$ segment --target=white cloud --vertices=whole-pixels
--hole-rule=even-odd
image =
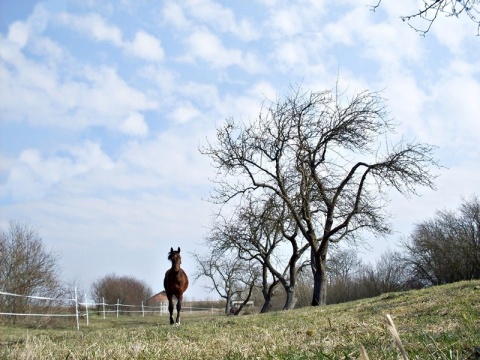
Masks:
[[[135,112],[130,114],[126,120],[120,125],[120,130],[127,134],[134,136],[140,136],[142,137],[148,135],[148,126],[146,123],[143,115]]]
[[[478,25],[469,18],[465,12],[458,17],[447,17],[442,14],[438,16],[429,33],[427,36],[435,36],[439,43],[443,44],[446,47],[452,52],[462,56],[465,52],[464,44],[475,39],[474,44],[477,42],[475,36],[477,33],[477,27]]]
[[[76,71],[75,80],[63,79],[60,74],[66,70],[62,68],[63,55],[53,61],[50,53],[46,54],[46,62],[36,61],[26,58],[23,53],[12,48],[2,48],[1,54],[3,59],[8,65],[3,72],[2,87],[5,95],[2,99],[0,107],[5,114],[9,114],[9,120],[25,120],[32,124],[52,126],[74,129],[83,129],[87,127],[101,125],[115,130],[132,113],[140,113],[157,107],[157,103],[147,98],[143,92],[133,88],[119,76],[115,69],[107,67],[79,67]]]
[[[221,41],[216,35],[205,29],[194,31],[185,41],[188,49],[186,60],[193,60],[197,58],[209,63],[218,68],[224,68],[232,65],[236,65],[242,68],[248,72],[255,73],[263,71],[263,66],[253,53],[243,52],[237,49],[228,49],[224,47]]]
[[[184,11],[178,2],[168,1],[164,6],[162,10],[163,20],[167,25],[172,25],[176,27],[182,29],[186,29],[190,27],[190,23],[186,17]]]
[[[190,0],[187,6],[191,9],[189,12],[191,16],[207,24],[212,24],[217,27],[221,32],[230,32],[245,40],[255,40],[259,35],[250,22],[243,20],[237,22],[233,11],[213,1],[207,0]]]
[[[429,110],[429,115],[428,119],[430,124],[431,136],[445,149],[456,152],[461,157],[476,157],[480,154],[474,154],[478,149],[480,134],[480,123],[478,119],[480,111],[479,98],[480,100],[480,81],[475,79],[471,76],[454,75],[448,76],[440,81],[432,90],[431,104],[427,104]]]
[[[116,46],[123,47],[122,33],[120,29],[116,26],[108,24],[108,23],[104,18],[97,14],[93,13],[86,15],[75,15],[64,12],[58,15],[58,21],[66,27],[70,27],[85,34],[90,37],[99,42],[104,41],[109,42]]]
[[[44,197],[48,193],[55,190],[59,187],[69,193],[72,189],[64,185],[73,179],[88,173],[94,172],[100,170],[107,170],[112,169],[114,165],[111,159],[103,152],[98,143],[88,141],[79,146],[72,146],[64,148],[64,153],[47,157],[42,155],[38,149],[26,149],[21,152],[16,160],[11,161],[11,167],[7,179],[3,193],[4,196],[11,196],[21,199],[26,199],[30,198],[39,199]]]
[[[180,104],[178,107],[177,106],[170,116],[173,120],[174,122],[181,123],[185,123],[190,121],[201,114],[199,110],[192,105],[192,104],[188,102]]]
[[[160,40],[153,36],[142,30],[137,31],[132,41],[126,41],[119,27],[109,24],[104,18],[97,14],[93,13],[86,15],[73,15],[65,12],[58,15],[59,22],[66,27],[70,27],[85,34],[98,42],[108,42],[115,46],[124,50],[128,53],[139,58],[150,61],[161,61],[164,57],[164,51],[161,45]]]
[[[274,35],[280,37],[287,36],[292,36],[296,34],[304,32],[303,22],[298,13],[297,13],[291,9],[282,9],[274,13],[270,21],[270,25],[272,28]]]
[[[22,22],[14,22],[9,28],[7,39],[14,44],[20,48],[24,47],[29,37],[29,31],[28,26],[26,23]]]
[[[197,57],[205,61],[210,62],[217,67],[225,67],[230,65],[239,63],[241,59],[241,52],[238,50],[228,50],[224,48],[219,38],[207,30],[200,30],[191,34],[186,41],[188,48],[188,52],[193,57]]]
[[[480,130],[480,123],[477,118],[480,111],[477,99],[480,99],[480,80],[478,76],[480,69],[479,64],[473,64],[457,61],[437,70],[441,75],[423,84],[411,73],[400,72],[393,74],[389,79],[385,94],[388,99],[389,109],[396,119],[402,123],[399,127],[399,136],[404,135],[411,138],[439,146],[439,150],[449,157],[455,155],[465,159],[479,156],[474,152],[478,145]]]
[[[275,101],[278,95],[277,91],[272,84],[266,81],[262,81],[255,83],[253,86],[250,90],[250,94],[256,97],[260,97],[262,99],[266,99],[270,101]]]
[[[278,64],[282,67],[289,69],[301,67],[302,71],[304,70],[304,66],[308,64],[308,53],[304,47],[304,43],[297,42],[293,40],[294,41],[286,41],[281,43],[275,50],[275,58]]]
[[[407,26],[402,26],[397,17],[378,22],[375,13],[369,11],[364,6],[357,5],[334,21],[328,22],[325,28],[326,33],[323,38],[330,46],[334,46],[338,44],[349,46],[356,46],[362,44],[359,48],[359,54],[366,58],[374,61],[380,64],[381,68],[384,72],[392,70],[395,71],[403,65],[405,61],[422,61],[425,51],[424,47],[418,34]],[[399,22],[399,26],[392,26],[392,22]]]
[[[398,129],[401,134],[407,134],[423,141],[429,138],[429,131],[423,128],[424,106],[425,102],[429,100],[428,95],[422,90],[413,74],[399,71],[391,74],[387,82],[388,84],[384,92],[384,96],[388,99],[388,109],[391,114],[400,125]]]
[[[27,41],[33,36],[34,37],[38,34],[44,31],[47,25],[49,18],[49,14],[44,8],[42,4],[37,4],[34,8],[33,13],[28,17],[26,21],[17,21],[11,24],[9,27],[7,38],[10,42],[14,43],[17,47],[22,48],[26,45]]]
[[[84,117],[83,121],[87,121],[103,123],[106,125],[114,125],[119,121],[123,121],[125,114],[130,115],[132,111],[139,111],[153,109],[157,106],[156,102],[148,99],[144,93],[129,86],[128,83],[117,74],[116,70],[108,67],[96,68],[86,67],[84,73],[87,80],[89,90],[81,92],[77,98],[80,109],[77,114],[81,115],[85,113],[93,112],[99,115],[100,119],[88,119]]]
[[[159,40],[153,36],[143,31],[138,31],[135,35],[134,40],[130,43],[126,45],[128,51],[138,57],[146,60],[157,61],[161,61],[164,57],[164,53],[163,49]]]
[[[237,20],[234,12],[230,9],[216,2],[209,0],[191,0],[181,3],[176,3],[168,2],[163,9],[163,16],[165,22],[173,25],[182,30],[192,29],[193,24],[201,24],[212,29],[212,31],[218,31],[222,33],[230,33],[244,41],[250,41],[258,39],[260,35],[259,29],[251,22],[246,19]]]
[[[179,92],[179,96],[183,98],[187,98],[191,99],[193,103],[198,104],[198,106],[202,108],[207,109],[215,108],[219,103],[221,101],[219,93],[218,87],[213,84],[205,84],[189,81],[186,83],[181,85],[177,90]]]

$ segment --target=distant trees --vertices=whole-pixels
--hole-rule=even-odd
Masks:
[[[375,296],[385,293],[444,284],[463,280],[480,279],[480,200],[474,195],[470,200],[464,200],[457,211],[445,210],[437,211],[432,219],[426,220],[418,223],[407,240],[403,242],[397,251],[388,251],[381,256],[374,265],[368,264],[363,264],[352,249],[334,251],[329,259],[328,266],[329,292],[327,302],[334,303],[349,301],[362,298]]]
[[[362,276],[366,285],[369,296],[376,296],[383,293],[392,292],[415,288],[418,288],[417,282],[411,280],[411,276],[405,263],[403,256],[403,249],[399,249],[398,251],[385,251],[373,266],[367,266],[364,270]]]
[[[91,294],[94,300],[98,303],[104,302],[110,304],[116,304],[118,300],[121,304],[138,305],[153,295],[152,289],[147,283],[131,276],[118,276],[114,274],[110,274],[105,276],[94,282],[91,286]]]
[[[231,203],[232,199],[250,196],[260,203],[272,200],[287,212],[285,218],[293,223],[287,229],[303,239],[309,246],[314,281],[312,305],[326,304],[327,257],[329,245],[344,240],[356,241],[359,229],[379,234],[388,233],[389,227],[385,211],[386,189],[393,188],[402,193],[414,193],[417,186],[433,187],[433,177],[428,170],[436,164],[432,157],[433,147],[425,144],[400,142],[392,145],[382,141],[393,131],[395,124],[388,117],[383,98],[377,93],[364,91],[347,98],[336,89],[318,92],[303,92],[299,87],[284,98],[269,104],[261,110],[258,118],[248,123],[228,119],[224,125],[218,128],[216,142],[209,144],[200,151],[211,158],[217,170],[216,186],[212,201],[221,204]]]
[[[480,35],[480,4],[478,0],[424,0],[421,8],[408,15],[404,15],[400,17],[403,21],[405,21],[416,31],[424,35],[428,32],[439,15],[443,15],[450,17],[468,16],[473,22],[477,24],[477,35]],[[417,24],[413,25],[411,21],[418,18],[422,22],[426,23],[426,27],[420,29]],[[377,4],[372,6],[373,11],[374,10],[379,7],[382,0],[378,0]]]
[[[418,223],[404,246],[405,251],[403,260],[408,267],[412,280],[417,281],[424,285],[438,285],[463,280],[480,279],[480,199],[475,196],[468,200],[464,200],[457,211],[446,210],[438,211],[432,219]]]
[[[389,292],[394,292],[413,288],[409,282],[409,274],[405,265],[401,258],[401,251],[396,252],[390,251],[385,252],[374,264],[365,264],[352,249],[334,251],[328,270],[329,290],[327,298],[327,304],[340,303],[365,298],[377,296]]]
[[[34,295],[54,298],[61,294],[62,288],[59,276],[58,259],[58,255],[45,249],[42,239],[37,230],[29,225],[11,220],[7,229],[2,229],[0,233],[0,291],[29,296]],[[0,296],[0,306],[5,312],[22,313],[29,302],[28,298],[18,297],[6,297]]]

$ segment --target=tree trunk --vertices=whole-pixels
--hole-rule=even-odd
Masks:
[[[270,311],[272,306],[271,302],[271,298],[267,298],[269,299],[265,299],[264,303],[260,312],[261,313],[266,313]]]
[[[327,284],[326,277],[326,271],[322,268],[317,268],[314,274],[314,280],[313,297],[311,305],[314,306],[322,305],[326,305]]]
[[[313,306],[326,305],[327,285],[327,280],[326,257],[326,245],[323,249],[322,254],[320,254],[317,252],[312,256],[315,264],[313,274],[314,280],[313,297],[311,305]]]
[[[227,316],[230,312],[230,307],[231,297],[233,297],[229,294],[226,295],[228,296],[222,297],[226,299],[225,309],[225,313]]]
[[[255,286],[255,284],[253,280],[249,288],[249,292],[246,298],[241,304],[240,306],[236,311],[235,315],[238,315],[244,307],[248,302],[251,297],[253,290]]]
[[[283,308],[283,310],[289,310],[294,308],[297,300],[295,296],[295,288],[293,287],[288,287],[286,290],[286,299],[285,304]]]

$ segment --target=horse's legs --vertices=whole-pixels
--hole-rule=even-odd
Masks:
[[[173,313],[174,306],[173,305],[173,300],[171,295],[167,295],[169,306],[168,304],[168,308],[170,316],[170,324],[172,325],[174,324]]]
[[[180,315],[181,307],[183,296],[184,295],[180,295],[177,299],[177,302],[176,307],[177,311],[176,324],[179,325],[180,325]]]

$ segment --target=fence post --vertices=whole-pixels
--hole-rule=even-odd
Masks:
[[[85,300],[85,304],[86,320],[86,325],[89,326],[89,321],[88,306],[88,302],[86,292],[84,295]]]
[[[76,318],[77,330],[79,330],[79,322],[78,305],[77,290],[76,286],[74,290],[75,296],[74,300],[75,302],[75,306]]]
[[[145,317],[144,308],[143,299],[141,303],[142,311],[142,317]]]
[[[102,297],[102,301],[103,315],[103,319],[105,319],[105,304],[104,297]]]
[[[119,304],[119,299],[117,299],[117,319],[119,316],[119,308],[120,302]]]

